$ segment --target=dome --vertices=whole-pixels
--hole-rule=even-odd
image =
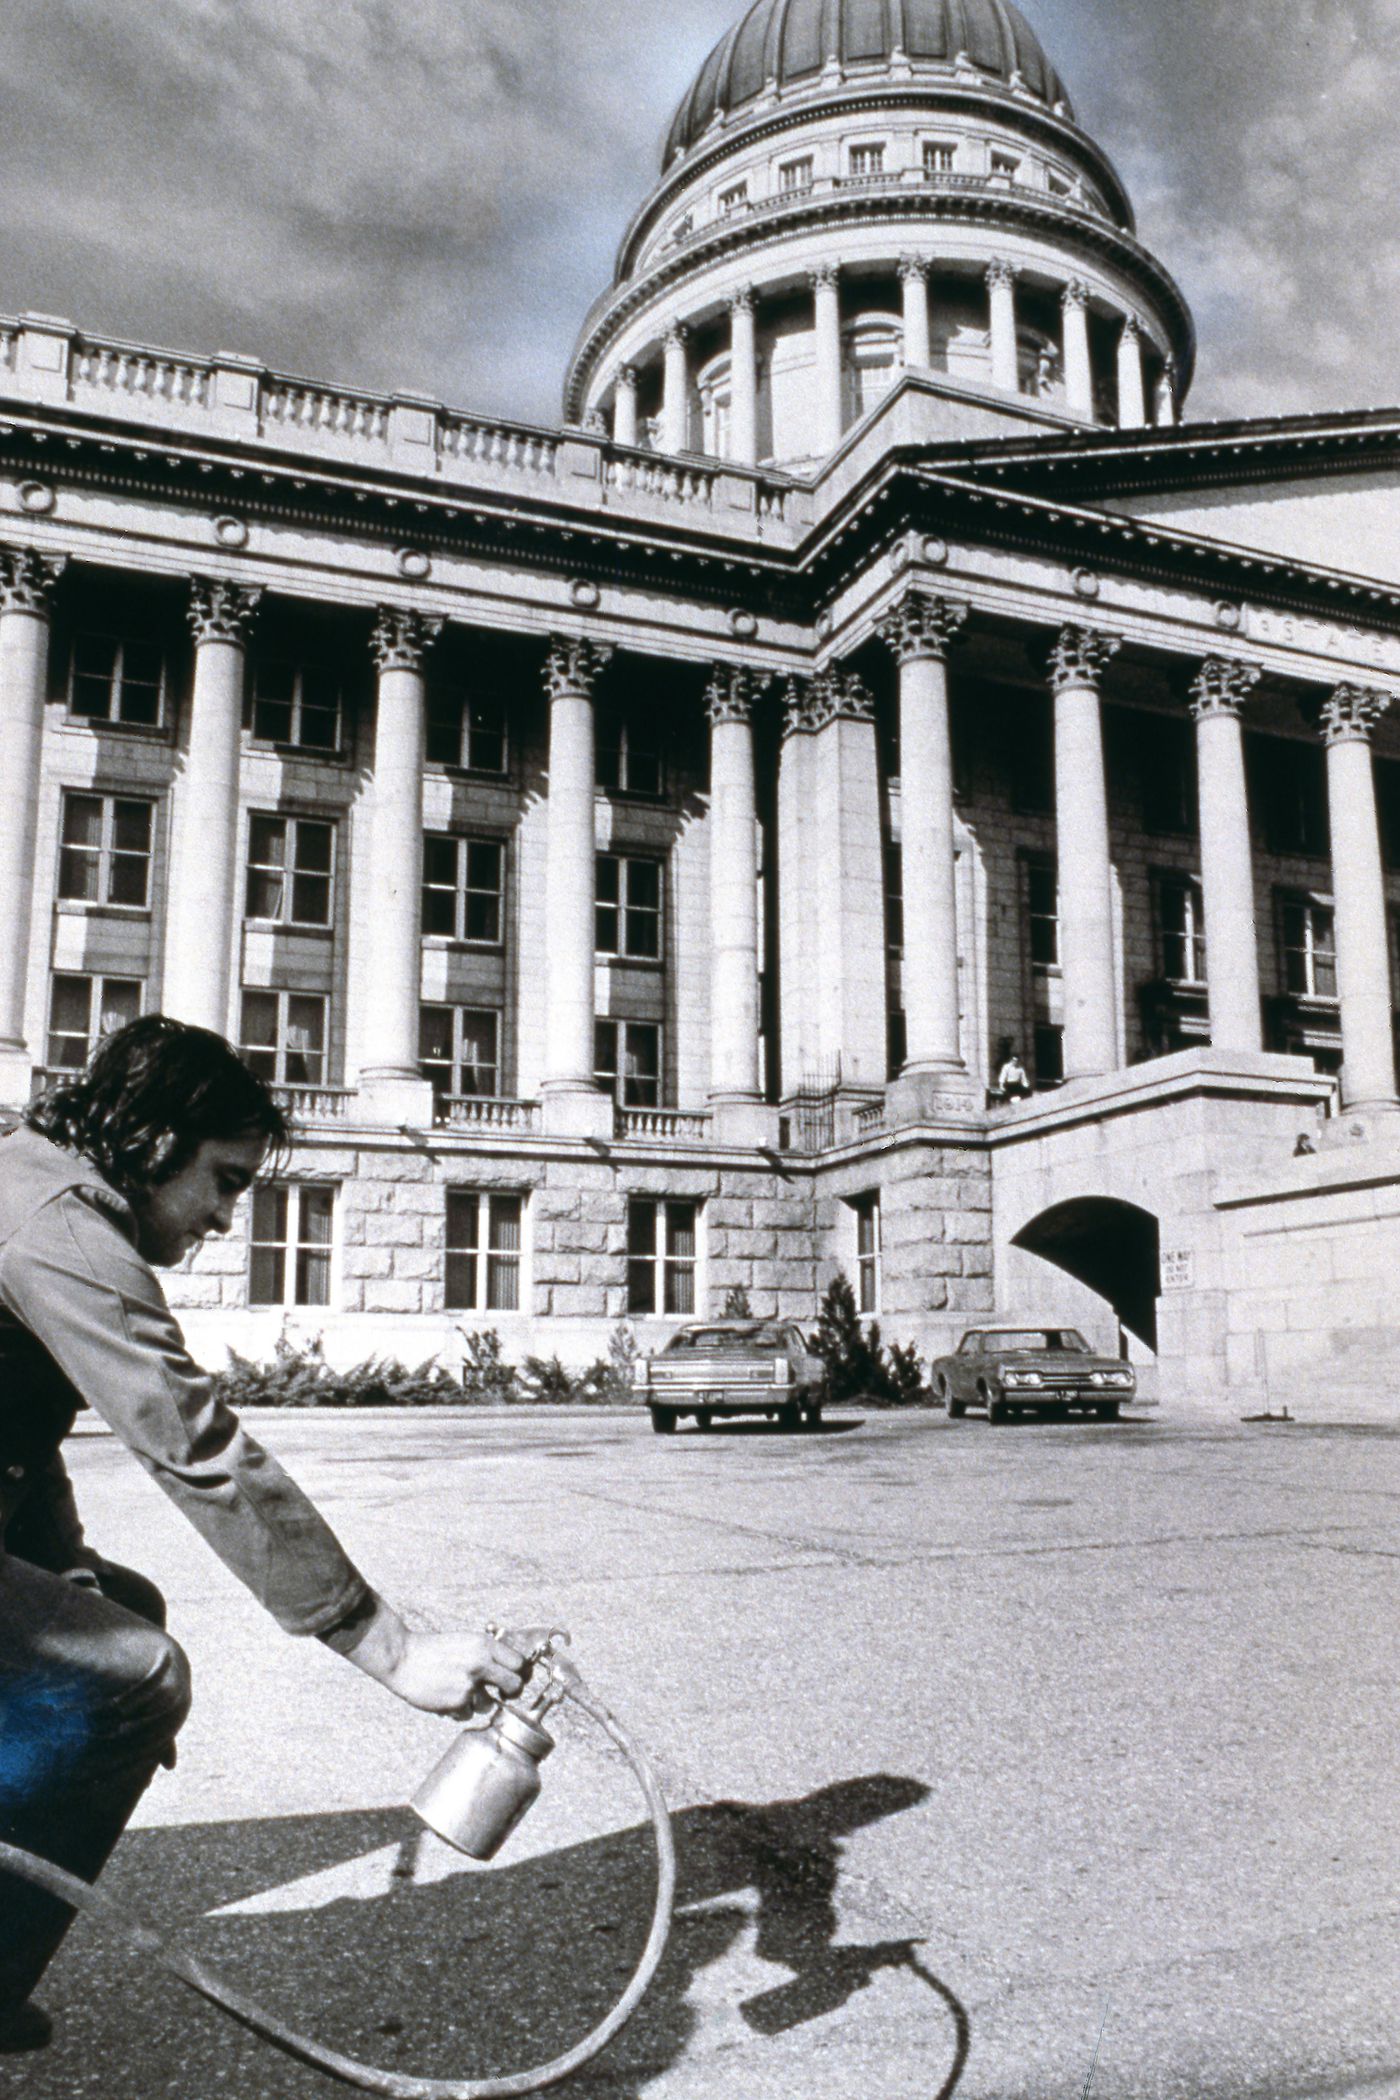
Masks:
[[[715,117],[741,109],[774,84],[780,90],[814,81],[828,64],[876,67],[902,61],[953,66],[961,57],[977,72],[1008,86],[1022,87],[1047,105],[1068,104],[1065,90],[1033,31],[1010,0],[758,0],[712,51],[673,120],[665,150],[665,164],[699,140]]]

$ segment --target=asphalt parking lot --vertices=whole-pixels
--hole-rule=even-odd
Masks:
[[[1301,2100],[1400,2095],[1400,1731],[1400,1432],[1173,1422],[1166,1411],[1113,1426],[845,1414],[814,1435],[748,1424],[660,1439],[622,1413],[263,1417],[258,1427],[322,1504],[369,1575],[425,1624],[562,1621],[586,1675],[653,1753],[675,1812],[681,1885],[671,1947],[656,1986],[621,2038],[565,2091],[662,2100],[1083,2100],[1127,2100]],[[540,1804],[493,1868],[477,1869],[415,1832],[401,1802],[452,1737],[451,1725],[410,1713],[314,1644],[291,1643],[260,1613],[109,1437],[78,1438],[72,1466],[94,1543],[156,1576],[195,1668],[196,1703],[175,1774],[159,1777],[106,1882],[322,2040],[397,2070],[457,2078],[541,2062],[580,2036],[619,1991],[646,1931],[651,1863],[635,1790],[614,1752],[580,1720],[565,1723]],[[318,2073],[283,2060],[83,1923],[45,1986],[60,2034],[46,2053],[5,2063],[0,2082],[26,2100],[301,2100],[333,2089]]]

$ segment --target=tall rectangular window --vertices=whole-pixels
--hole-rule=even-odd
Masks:
[[[1334,913],[1331,905],[1310,897],[1286,894],[1279,899],[1279,928],[1283,978],[1287,992],[1295,996],[1329,1001],[1337,998],[1337,986]]]
[[[52,1069],[81,1070],[102,1037],[138,1018],[142,1008],[143,985],[140,980],[111,976],[55,972],[51,984],[47,1065]]]
[[[1018,173],[1021,163],[1018,157],[1004,152],[993,150],[990,157],[990,172],[995,177],[1014,180]]]
[[[340,741],[341,690],[339,677],[324,665],[259,660],[255,668],[252,730],[255,740],[321,753],[337,752]]]
[[[1250,737],[1249,744],[1253,775],[1251,805],[1261,809],[1267,849],[1276,854],[1323,858],[1331,852],[1324,751],[1318,747],[1281,738]]]
[[[150,800],[66,791],[63,797],[58,887],[58,898],[87,903],[145,908],[149,904],[154,804]]]
[[[1198,828],[1197,797],[1197,768],[1192,730],[1188,723],[1163,717],[1143,717],[1136,729],[1142,796],[1143,821],[1147,832],[1162,835],[1194,836]]]
[[[596,1019],[595,1024],[595,1079],[624,1107],[655,1107],[660,1105],[661,1033],[658,1023]]]
[[[76,637],[71,664],[70,708],[73,715],[86,720],[111,722],[138,727],[158,727],[162,719],[163,681],[163,656],[158,644],[131,638],[89,634]]]
[[[658,731],[643,719],[613,716],[604,718],[599,727],[597,749],[597,782],[600,787],[610,792],[648,798],[660,796],[663,780]]]
[[[430,763],[500,776],[507,770],[507,744],[504,717],[497,703],[467,697],[458,690],[433,686],[428,691],[425,756]]]
[[[448,1309],[515,1311],[520,1310],[524,1204],[521,1195],[454,1189],[447,1193],[444,1303]]]
[[[662,953],[661,904],[661,864],[658,860],[612,854],[596,856],[595,945],[599,954],[632,959],[659,960]]]
[[[743,181],[728,186],[719,192],[717,200],[717,210],[720,216],[724,216],[739,210],[747,204],[748,198],[747,182]]]
[[[926,175],[936,175],[954,172],[956,162],[956,144],[948,141],[925,141],[923,148],[923,167]]]
[[[778,189],[780,194],[791,194],[811,189],[814,177],[814,161],[812,156],[806,155],[780,164],[778,171]]]
[[[241,997],[240,1054],[253,1071],[270,1082],[292,1085],[321,1086],[325,1080],[327,1000],[324,995],[277,990],[244,988]]]
[[[693,1315],[696,1305],[696,1271],[698,1255],[698,1206],[695,1202],[633,1197],[628,1205],[628,1261],[627,1268],[628,1312],[638,1314]]]
[[[332,917],[333,825],[323,821],[254,813],[250,814],[244,912],[249,919],[290,925],[329,927]]]
[[[885,148],[882,143],[854,145],[849,149],[849,171],[852,178],[860,179],[878,176],[883,173]]]
[[[1161,875],[1156,880],[1161,976],[1170,983],[1202,987],[1206,982],[1206,953],[1203,899],[1199,882],[1191,876]]]
[[[851,1208],[854,1215],[857,1283],[856,1295],[858,1311],[863,1314],[875,1314],[879,1309],[880,1257],[881,1248],[879,1195],[871,1192],[852,1199]]]
[[[1060,1086],[1064,1079],[1063,1027],[1053,1023],[1037,1023],[1033,1030],[1034,1081],[1038,1090]]]
[[[1058,881],[1056,865],[1049,860],[1031,859],[1025,862],[1025,900],[1028,954],[1033,968],[1047,969],[1059,967]]]
[[[891,953],[902,954],[904,946],[904,918],[902,846],[897,842],[888,842],[884,849],[884,883],[886,946]]]
[[[426,1005],[420,1007],[420,1070],[430,1080],[438,1097],[496,1096],[500,1093],[499,1013],[493,1009]]]
[[[328,1184],[281,1182],[254,1186],[250,1226],[249,1302],[253,1305],[330,1306],[331,1295],[334,1205],[335,1188]]]
[[[505,849],[501,841],[433,833],[425,834],[422,903],[422,932],[468,943],[497,945],[501,942],[504,911]]]

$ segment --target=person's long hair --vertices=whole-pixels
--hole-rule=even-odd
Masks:
[[[105,1036],[82,1073],[53,1084],[26,1110],[25,1123],[60,1146],[88,1158],[114,1188],[127,1197],[162,1184],[187,1165],[205,1140],[262,1137],[270,1150],[264,1171],[286,1157],[291,1141],[290,1124],[265,1083],[217,1033],[160,1016],[148,1014]]]

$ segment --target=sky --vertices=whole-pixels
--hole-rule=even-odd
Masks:
[[[660,141],[674,107],[742,0],[265,0],[8,0],[0,16],[0,101],[8,207],[0,224],[0,313],[61,313],[89,331],[192,352],[241,351],[287,372],[380,390],[402,388],[487,413],[554,422],[567,358],[585,311],[610,279],[620,233],[658,174]],[[1022,0],[1086,127],[1117,163],[1137,207],[1140,235],[1179,280],[1197,317],[1201,355],[1190,415],[1226,416],[1400,402],[1400,129],[1390,119],[1400,83],[1400,0]]]

